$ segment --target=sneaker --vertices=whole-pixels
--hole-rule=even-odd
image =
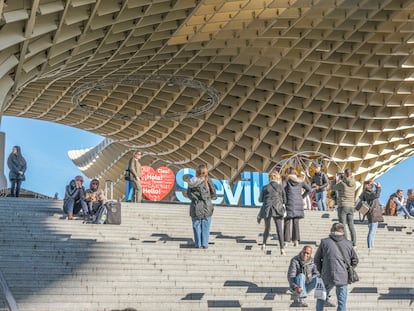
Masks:
[[[280,252],[281,256],[285,256],[286,255],[286,251],[283,249],[281,249]]]
[[[300,307],[304,308],[308,307],[308,305],[303,298],[299,298],[295,300],[291,305],[291,307]]]
[[[324,307],[336,307],[336,305],[329,300],[326,300],[324,304]]]
[[[293,246],[296,247],[297,247],[299,243],[298,242],[296,239],[294,242],[293,240]]]
[[[293,290],[289,288],[289,289],[286,290],[286,294],[292,295],[296,295],[296,292]]]

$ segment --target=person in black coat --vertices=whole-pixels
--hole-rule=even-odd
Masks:
[[[262,250],[266,250],[266,242],[269,235],[271,220],[273,218],[276,228],[279,242],[280,252],[282,256],[286,254],[284,248],[284,240],[282,224],[283,218],[285,213],[286,195],[283,189],[281,175],[277,172],[273,172],[269,174],[269,183],[262,190],[259,198],[259,202],[263,202],[262,206],[257,217],[258,224],[263,218],[265,221],[265,227],[263,235],[263,239]]]
[[[8,167],[10,171],[9,172],[9,179],[11,183],[11,197],[19,197],[20,192],[21,184],[25,179],[25,172],[27,168],[27,164],[25,159],[22,155],[20,146],[13,146],[12,151],[9,156],[7,162]]]
[[[284,236],[285,242],[289,242],[293,241],[294,246],[297,246],[300,240],[300,235],[299,220],[304,217],[304,207],[303,198],[311,191],[311,187],[307,184],[306,184],[302,178],[297,176],[297,172],[295,168],[289,167],[286,171],[285,184],[285,188],[284,186],[287,201],[286,206],[286,211],[287,213],[284,222]],[[291,222],[292,224],[292,232],[291,229]]]

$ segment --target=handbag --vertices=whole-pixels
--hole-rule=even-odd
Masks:
[[[336,241],[334,241],[334,243],[340,252],[343,260],[347,266],[348,280],[348,284],[350,284],[359,281],[359,277],[356,271],[352,266],[345,258],[342,248],[340,247]]]
[[[322,278],[318,277],[317,278],[316,284],[315,286],[314,297],[315,299],[326,300],[327,296],[327,294],[325,286],[323,281]]]
[[[350,265],[347,266],[348,276],[348,283],[350,284],[359,281],[359,277],[355,269]]]
[[[132,180],[131,179],[131,174],[129,169],[126,169],[124,175],[124,179],[128,181]]]
[[[362,215],[364,216],[365,215],[369,212],[370,208],[370,205],[365,201],[360,200],[356,206],[356,210]]]

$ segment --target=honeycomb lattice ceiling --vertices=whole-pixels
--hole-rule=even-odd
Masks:
[[[87,176],[119,180],[132,148],[140,148],[145,153],[143,164],[168,166],[175,170],[207,163],[215,178],[237,180],[242,171],[267,171],[288,154],[304,151],[326,154],[342,168],[351,167],[362,178],[374,178],[414,153],[413,97],[414,61],[414,1],[402,0],[259,0],[220,1],[216,0],[152,0],[0,0],[0,78],[2,115],[46,120],[86,130],[103,136],[108,139],[92,150],[74,151],[69,155]],[[215,90],[218,102],[212,103],[206,88]],[[176,79],[180,82],[157,81],[154,76]],[[74,104],[74,90],[80,91]],[[192,111],[199,111],[205,108],[199,115],[191,115]]]

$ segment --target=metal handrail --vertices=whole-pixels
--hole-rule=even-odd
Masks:
[[[12,294],[4,277],[1,271],[0,272],[0,284],[2,291],[2,293],[6,301],[8,307],[10,311],[19,311],[17,304]]]

